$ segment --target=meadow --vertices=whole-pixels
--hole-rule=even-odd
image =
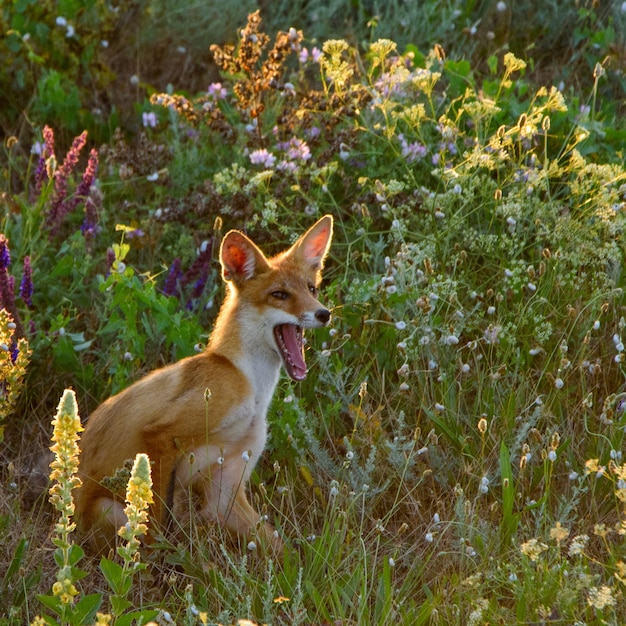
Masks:
[[[545,2],[525,23],[505,2],[393,3],[377,10],[370,2],[276,3],[275,12],[245,1],[239,11],[191,4],[186,41],[175,2],[138,2],[125,14],[100,1],[68,0],[55,6],[24,0],[3,6],[0,74],[3,139],[0,172],[0,624],[207,624],[340,625],[625,624],[626,618],[626,317],[624,272],[626,211],[626,4]],[[308,378],[297,384],[282,376],[270,412],[269,444],[253,475],[250,498],[284,536],[285,550],[279,557],[189,518],[145,549],[140,544],[149,492],[149,459],[141,456],[114,476],[128,486],[123,547],[101,559],[84,551],[74,527],[72,497],[80,455],[80,419],[147,372],[204,349],[223,296],[217,252],[222,234],[241,228],[268,253],[280,251],[327,212],[335,218],[335,233],[320,295],[334,315],[330,327],[307,333]]]

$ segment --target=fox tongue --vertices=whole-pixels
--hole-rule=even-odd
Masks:
[[[307,370],[303,352],[303,333],[301,327],[291,324],[283,324],[275,327],[274,332],[277,345],[281,353],[286,371],[291,378],[296,381],[303,380],[306,376]]]

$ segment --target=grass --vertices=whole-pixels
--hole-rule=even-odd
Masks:
[[[5,143],[5,192],[0,251],[2,422],[4,441],[0,507],[0,623],[91,623],[262,624],[619,624],[625,622],[626,510],[623,265],[626,194],[622,128],[614,116],[617,104],[607,97],[607,71],[586,47],[580,54],[595,70],[591,83],[569,93],[533,82],[532,59],[502,51],[485,59],[446,58],[441,49],[400,53],[392,40],[381,40],[357,49],[341,39],[318,41],[319,52],[295,29],[264,41],[262,25],[250,20],[236,48],[213,47],[220,80],[198,95],[157,92],[134,104],[142,131],[110,134],[105,145],[93,143],[99,168],[89,168],[86,147],[63,141],[67,128],[41,130],[41,155],[29,153],[17,138]],[[223,231],[243,227],[266,251],[280,250],[320,214],[333,213],[337,227],[321,298],[333,308],[333,326],[308,335],[308,378],[298,385],[282,379],[272,407],[269,445],[253,476],[251,498],[283,533],[287,547],[279,559],[226,538],[219,527],[202,528],[192,516],[145,552],[128,536],[126,550],[101,561],[84,554],[71,525],[70,490],[75,451],[55,462],[54,513],[39,482],[49,471],[41,459],[52,435],[48,422],[76,424],[104,399],[152,369],[203,348],[222,296],[215,251]],[[129,488],[128,505],[140,526],[142,505]],[[136,459],[134,471],[147,486],[144,460]],[[43,493],[31,508],[26,497]]]

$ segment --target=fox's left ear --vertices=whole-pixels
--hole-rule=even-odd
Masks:
[[[303,257],[305,261],[311,265],[314,269],[319,270],[323,269],[325,259],[328,253],[333,233],[333,217],[330,215],[325,215],[308,230],[292,247],[292,251]]]
[[[265,257],[259,248],[247,237],[242,233],[234,230],[229,232],[224,236],[220,248],[220,260],[222,267],[222,276],[225,281],[231,281],[236,284],[240,284],[257,274],[269,270],[269,266]]]

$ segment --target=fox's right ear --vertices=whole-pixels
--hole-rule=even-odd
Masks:
[[[224,237],[221,243],[220,250],[220,261],[222,268],[222,276],[225,281],[232,281],[236,284],[242,283],[252,277],[260,271],[265,271],[270,268],[265,257],[256,245],[247,237],[242,233],[238,231],[230,231]]]

